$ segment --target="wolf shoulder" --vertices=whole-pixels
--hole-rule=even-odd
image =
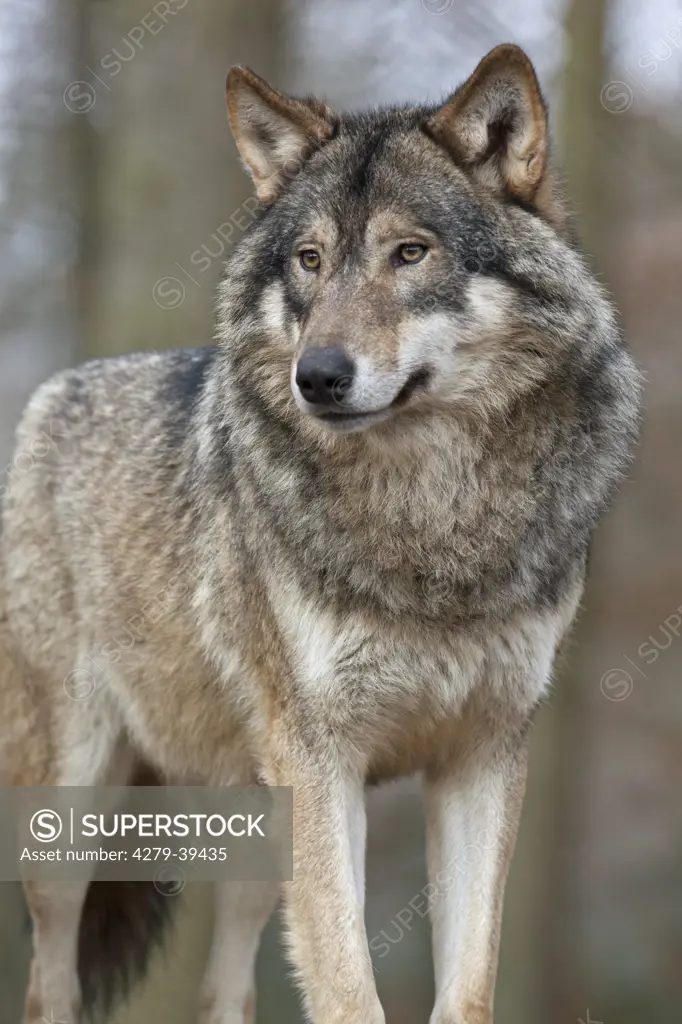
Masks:
[[[17,430],[15,451],[10,475],[19,476],[42,461],[54,465],[76,462],[86,457],[90,460],[120,460],[145,453],[151,458],[154,450],[167,452],[181,442],[202,390],[215,354],[214,347],[136,353],[90,361],[56,374],[40,385],[29,400]]]

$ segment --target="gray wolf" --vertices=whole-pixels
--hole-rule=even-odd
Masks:
[[[228,261],[217,300],[217,343],[211,347],[99,360],[59,374],[37,389],[18,428],[16,466],[5,495],[2,560],[4,753],[13,785],[122,783],[149,769],[163,782],[292,785],[295,796],[294,881],[283,886],[289,945],[310,1018],[319,1024],[383,1024],[364,926],[365,784],[421,772],[426,805],[436,1000],[430,1024],[491,1024],[504,886],[522,805],[530,723],[550,684],[555,655],[580,605],[591,536],[627,464],[637,433],[640,376],[623,345],[612,306],[576,247],[549,161],[547,113],[532,64],[520,49],[504,44],[485,57],[469,79],[442,104],[339,114],[320,101],[283,96],[246,68],[230,71],[227,93],[231,127],[260,202],[258,217]],[[109,992],[119,956],[140,954],[161,928],[158,903],[145,885],[100,892],[83,885],[25,887],[34,927],[34,955],[25,1021],[34,1024],[51,1012],[77,1024],[97,991]],[[242,1024],[253,1015],[253,964],[260,933],[279,895],[267,886],[224,886],[219,890],[215,939],[198,1009],[201,1024]],[[68,699],[74,673],[96,680],[89,700]],[[472,845],[479,853],[454,874],[447,866]],[[162,591],[164,615],[147,613]]]

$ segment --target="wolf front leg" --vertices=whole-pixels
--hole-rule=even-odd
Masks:
[[[527,723],[519,722],[513,726],[481,716],[463,737],[460,750],[428,771],[425,786],[427,817],[430,909],[432,918],[436,1001],[430,1024],[492,1024],[494,990],[497,967],[504,889],[517,834],[526,778]]]
[[[280,748],[271,766],[272,781],[279,785],[292,785],[294,795],[294,880],[284,885],[290,952],[301,982],[308,1011],[315,1024],[384,1024],[385,1019],[376,990],[364,922],[364,863],[366,824],[363,778],[344,766],[336,750],[304,749],[294,741],[287,749]]]

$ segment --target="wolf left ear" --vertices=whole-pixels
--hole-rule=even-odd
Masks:
[[[240,154],[253,179],[258,197],[263,203],[271,203],[276,197],[286,176],[293,174],[316,146],[333,134],[334,126],[331,111],[318,101],[294,99],[274,90],[261,78],[245,67],[232,67],[227,78],[227,101],[230,124]]]
[[[517,46],[506,44],[495,48],[481,61],[472,75],[427,122],[426,127],[430,135],[450,152],[478,180],[497,191],[505,193],[520,201],[540,206],[544,197],[540,194],[548,165],[548,130],[546,109],[534,69],[527,55]]]

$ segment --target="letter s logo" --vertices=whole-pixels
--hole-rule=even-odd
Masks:
[[[44,843],[53,842],[60,836],[63,826],[60,816],[54,811],[49,809],[44,809],[34,813],[30,822],[30,829],[31,833],[36,840]]]

